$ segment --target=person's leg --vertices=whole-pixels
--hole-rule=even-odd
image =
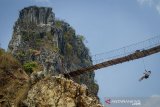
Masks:
[[[145,77],[146,76],[142,76],[139,80],[140,81],[142,81]]]

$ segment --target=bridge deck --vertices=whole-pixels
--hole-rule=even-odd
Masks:
[[[144,50],[140,51],[139,49],[139,51],[135,51],[134,53],[121,57],[106,61],[105,61],[101,63],[96,64],[88,67],[79,69],[68,73],[65,73],[64,76],[67,77],[71,76],[72,77],[88,72],[93,72],[95,70],[100,69],[102,68],[111,66],[122,63],[133,60],[148,56],[156,53],[160,52],[160,45]]]

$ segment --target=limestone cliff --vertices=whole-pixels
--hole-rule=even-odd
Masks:
[[[34,78],[36,74],[42,74],[45,76],[44,77],[49,75],[51,76],[65,73],[66,72],[70,72],[76,69],[87,66],[92,65],[92,61],[90,55],[89,57],[89,52],[88,48],[84,45],[83,40],[83,36],[77,35],[74,29],[67,23],[61,20],[55,18],[55,14],[52,12],[52,8],[44,7],[31,6],[25,8],[20,11],[19,17],[15,24],[12,38],[9,44],[8,49],[21,63],[26,72],[32,77]],[[89,92],[90,95],[97,96],[98,89],[98,85],[95,83],[94,78],[95,75],[94,72],[90,72],[73,78],[72,79],[76,82],[80,84],[86,84],[88,88]]]

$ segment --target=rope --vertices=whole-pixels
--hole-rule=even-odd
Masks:
[[[146,70],[145,61],[144,63],[144,58],[142,58],[144,70]]]

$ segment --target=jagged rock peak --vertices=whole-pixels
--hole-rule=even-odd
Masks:
[[[14,26],[12,39],[11,40],[8,46],[8,51],[12,53],[20,62],[24,68],[27,68],[25,70],[31,77],[36,78],[39,73],[45,76],[50,75],[54,75],[63,74],[67,72],[71,72],[80,68],[85,67],[92,65],[92,61],[90,56],[89,54],[89,50],[85,45],[83,42],[83,38],[85,38],[81,35],[77,35],[75,30],[68,23],[61,20],[56,19],[54,13],[53,13],[51,8],[45,7],[41,7],[31,6],[25,8],[20,11],[20,13],[19,17]],[[97,96],[98,89],[98,85],[94,82],[94,76],[95,76],[94,72],[90,72],[73,78],[74,81],[80,84],[85,84],[87,85],[89,90],[89,94]],[[31,69],[28,69],[28,65],[32,65],[34,64],[36,68],[32,67]]]
[[[42,7],[32,6],[28,6],[30,7],[26,7],[20,11],[19,17],[19,21],[28,22],[26,23],[31,22],[38,24],[52,24],[54,21],[55,15],[52,11],[52,8],[48,7]]]

